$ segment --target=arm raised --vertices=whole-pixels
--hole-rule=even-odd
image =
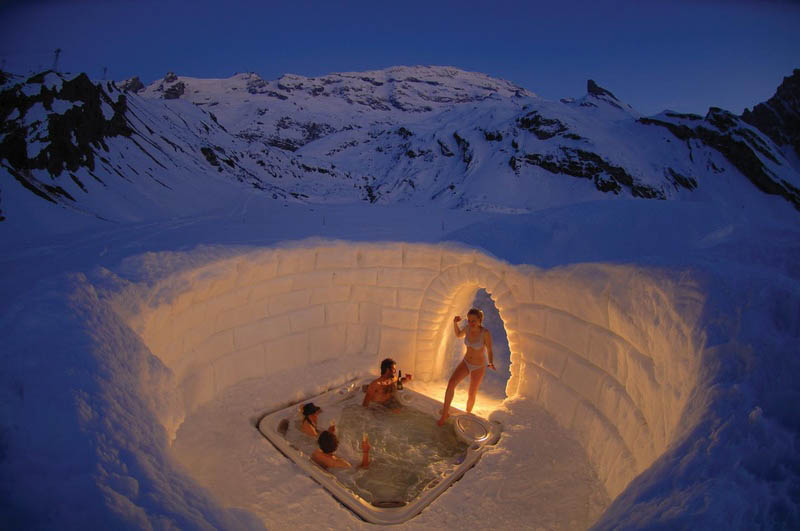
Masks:
[[[456,337],[462,337],[466,334],[465,329],[463,329],[459,328],[458,324],[461,320],[461,317],[457,315],[458,316],[455,316],[453,321],[454,331]]]

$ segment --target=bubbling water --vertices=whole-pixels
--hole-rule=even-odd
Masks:
[[[339,480],[368,501],[412,501],[430,483],[440,478],[460,463],[468,446],[457,439],[451,425],[440,428],[432,417],[410,407],[404,407],[388,411],[382,408],[365,408],[357,404],[348,404],[342,410],[340,422],[340,448],[345,445],[347,455],[360,455],[361,434],[366,432],[372,448],[370,468],[359,470],[354,474],[338,473]]]
[[[336,416],[336,433],[340,443],[336,454],[352,463],[355,468],[332,470],[339,482],[369,503],[411,502],[429,485],[434,485],[463,461],[468,445],[456,438],[451,422],[440,428],[433,417],[410,407],[391,409],[380,407],[363,408],[357,399],[341,403],[341,409],[330,407],[320,416],[320,427],[329,425],[323,419]],[[287,433],[287,439],[298,448],[309,454],[317,447],[313,439],[294,429]],[[365,432],[371,445],[369,469],[358,468],[361,461],[361,443]]]

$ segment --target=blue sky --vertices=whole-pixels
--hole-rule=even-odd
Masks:
[[[537,2],[403,1],[304,2],[300,1],[217,2],[61,0],[20,2],[0,0],[0,60],[4,69],[15,72],[52,66],[54,49],[61,48],[60,70],[71,72],[84,71],[98,80],[107,66],[110,80],[138,75],[146,84],[170,71],[192,77],[228,77],[236,72],[253,71],[270,80],[286,73],[314,76],[334,72],[379,69],[397,65],[433,64],[454,66],[510,80],[548,99],[584,95],[589,77],[647,115],[666,109],[704,114],[709,106],[719,106],[738,113],[771,96],[784,77],[800,66],[800,2],[778,1],[645,0]]]

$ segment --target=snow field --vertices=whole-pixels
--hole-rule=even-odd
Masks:
[[[528,266],[512,266],[479,251],[450,244],[353,243],[311,240],[274,248],[235,252],[230,256],[186,259],[183,268],[123,287],[111,298],[113,307],[175,376],[156,414],[172,441],[183,420],[238,382],[335,360],[344,373],[372,373],[381,358],[390,356],[419,379],[429,381],[446,377],[446,355],[452,342],[452,317],[470,303],[479,287],[490,293],[505,325],[511,353],[511,375],[505,391],[509,398],[528,398],[539,404],[579,440],[612,500],[662,453],[676,437],[676,427],[694,387],[704,340],[699,322],[704,299],[697,281],[686,273],[623,265],[587,264],[544,270]],[[148,257],[158,264],[159,254]],[[162,260],[175,260],[174,252]]]
[[[235,529],[271,527],[317,528],[322,520],[339,529],[365,528],[312,481],[298,472],[252,428],[258,416],[377,370],[377,353],[313,363],[286,355],[272,357],[269,376],[244,380],[219,392],[198,378],[194,389],[214,398],[188,416],[178,374],[159,357],[167,355],[135,332],[146,323],[177,336],[177,313],[197,312],[193,299],[218,299],[240,288],[294,274],[280,253],[310,248],[318,256],[323,247],[356,248],[355,267],[345,252],[326,255],[345,264],[328,267],[376,288],[382,264],[360,267],[358,250],[402,246],[406,262],[419,249],[441,276],[445,251],[469,254],[462,263],[494,273],[509,287],[516,304],[500,307],[514,360],[505,404],[498,371],[482,385],[475,411],[504,423],[504,438],[465,477],[408,525],[408,529],[453,528],[467,520],[501,529],[632,528],[797,528],[797,433],[800,426],[797,346],[800,336],[797,227],[774,200],[766,214],[737,216],[710,203],[600,202],[556,209],[537,216],[507,217],[384,207],[261,208],[257,200],[198,219],[184,218],[40,239],[31,227],[7,226],[8,252],[4,257],[2,333],[0,464],[0,528],[161,527]],[[457,240],[522,266],[512,266],[466,248],[416,246],[408,244],[345,244],[333,239],[376,241],[389,236],[406,241]],[[610,504],[592,472],[622,481],[629,470],[614,471],[612,458],[643,469]],[[467,275],[450,294],[471,304],[469,293],[482,283]],[[613,408],[639,409],[648,426],[615,418]],[[71,227],[75,222],[55,209],[36,223]],[[435,379],[413,385],[440,399],[445,382]],[[596,415],[592,432],[574,430],[588,414]],[[328,239],[279,244],[323,231]],[[195,323],[217,324],[202,305]],[[463,408],[467,385],[460,385],[454,403]],[[595,404],[578,391],[613,399]],[[410,304],[396,287],[393,304]],[[549,366],[551,350],[565,362]],[[441,323],[453,327],[445,308]],[[164,427],[181,425],[177,437]],[[278,372],[280,362],[297,367]],[[654,446],[636,449],[636,440]],[[695,387],[687,400],[679,393]]]

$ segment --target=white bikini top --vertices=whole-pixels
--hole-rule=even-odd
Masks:
[[[464,342],[466,346],[478,350],[482,350],[485,346],[483,340],[485,329],[482,328],[479,338],[476,342],[470,342],[468,338],[468,330],[465,334]]]

